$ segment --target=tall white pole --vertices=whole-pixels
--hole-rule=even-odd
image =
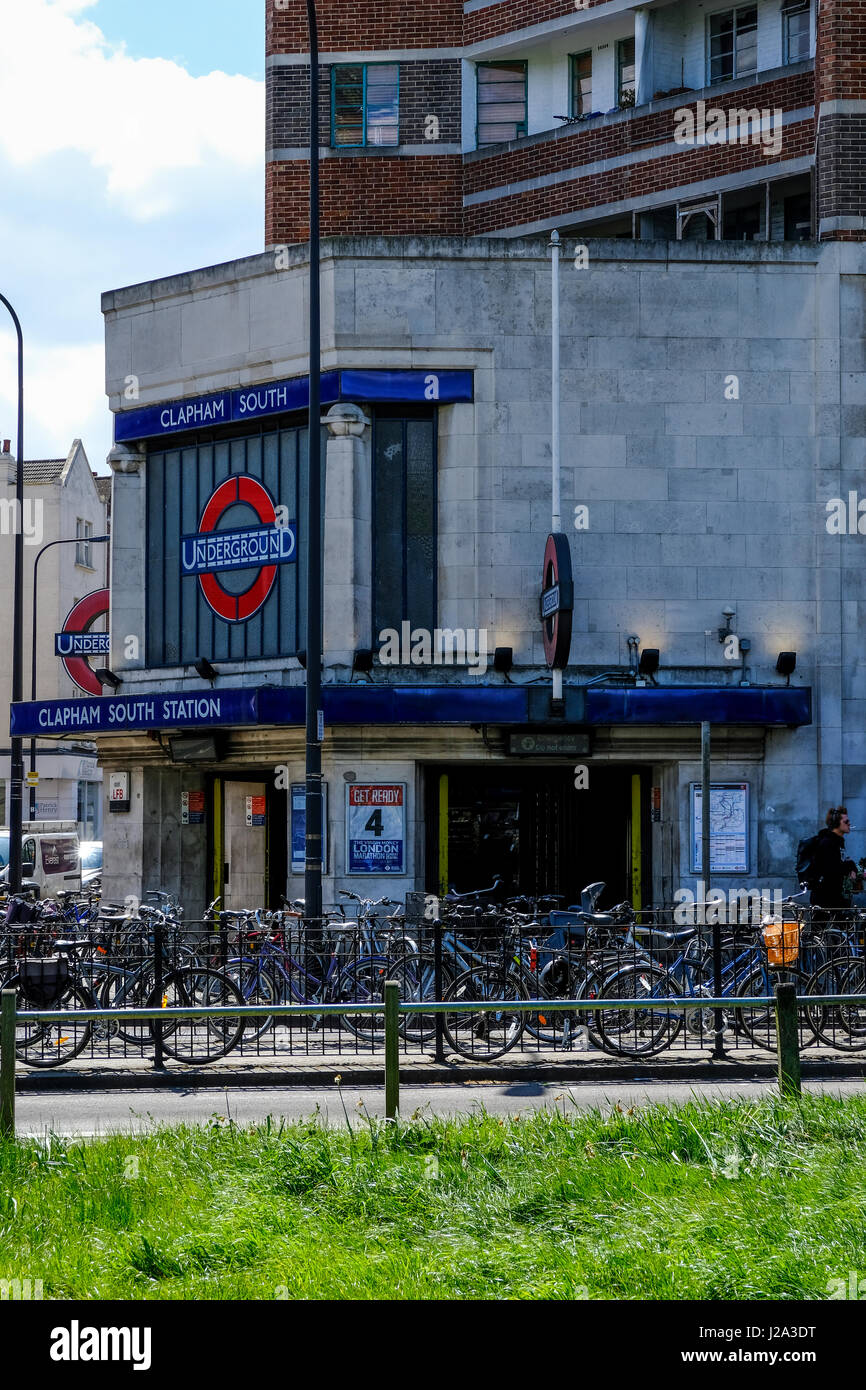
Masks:
[[[560,240],[558,232],[554,229],[551,234],[552,264],[552,310],[551,321],[552,331],[551,354],[551,447],[552,469],[552,532],[557,533],[561,531],[561,479],[560,456],[560,304],[559,288]],[[563,674],[561,669],[553,669],[553,699],[560,702],[563,697]]]

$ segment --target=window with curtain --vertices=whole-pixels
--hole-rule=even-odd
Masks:
[[[499,142],[513,140],[527,133],[527,64],[523,62],[482,63],[477,65],[477,142],[479,146]]]
[[[757,71],[757,6],[749,6],[723,12],[709,17],[709,82],[712,84],[753,74]]]
[[[617,42],[617,99],[619,105],[634,105],[636,64],[635,55],[635,41],[634,36]]]
[[[397,146],[399,142],[399,64],[339,64],[332,67],[331,120],[331,147],[370,147]]]
[[[571,108],[570,112],[571,116],[586,115],[592,111],[592,51],[582,53],[571,56]]]
[[[783,34],[783,62],[787,64],[799,62],[809,58],[811,49],[811,41],[810,23],[811,17],[809,0],[793,0],[783,6],[782,14]]]

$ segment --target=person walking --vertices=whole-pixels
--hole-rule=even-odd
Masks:
[[[845,856],[845,838],[852,830],[846,806],[829,807],[825,821],[825,825],[816,838],[810,902],[813,906],[833,911],[851,907],[850,895],[846,897],[844,888],[848,879],[857,881],[857,865]]]

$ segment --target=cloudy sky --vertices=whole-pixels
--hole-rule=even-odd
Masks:
[[[104,393],[102,291],[254,253],[263,247],[264,0],[0,0],[0,288],[19,313],[25,335],[25,451],[28,458],[65,456],[73,437],[82,438],[92,465],[102,472],[111,440],[111,418]],[[8,314],[0,305],[0,438],[15,437],[15,340]]]

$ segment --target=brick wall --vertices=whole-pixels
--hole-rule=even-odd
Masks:
[[[573,16],[576,8],[575,0],[500,0],[500,2],[470,13],[465,16],[463,28],[463,43],[470,44],[566,16]],[[609,4],[611,0],[587,0],[578,7],[582,10]]]
[[[816,104],[831,107],[820,112],[816,155],[817,169],[817,209],[821,239],[866,241],[866,0],[821,0],[818,17],[815,92]],[[831,103],[863,103],[863,110],[833,110]]]
[[[415,5],[406,4],[404,0],[372,0],[361,8],[356,0],[328,0],[317,6],[319,47],[322,53],[365,49],[457,47],[463,42],[463,0],[443,0]],[[266,51],[268,55],[286,53],[306,53],[309,47],[306,8],[301,0],[286,0],[286,8],[277,8],[281,0],[266,0]]]
[[[466,209],[466,234],[477,234],[520,225],[561,213],[574,212],[645,196],[684,185],[811,154],[814,140],[814,123],[812,118],[783,127],[781,155],[765,156],[760,145],[747,144],[682,147],[671,155],[579,177],[560,184],[516,194]],[[642,117],[638,115],[572,132],[569,128],[531,144],[490,154],[474,153],[466,159],[464,193],[471,194],[602,161],[614,160],[674,140],[675,110],[696,107],[683,96],[681,106]],[[811,106],[812,74],[803,73],[719,96],[716,104],[725,111],[747,108],[792,110]]]
[[[461,235],[462,231],[461,195],[462,165],[461,156],[396,156],[340,154],[321,162],[321,224],[323,234]],[[308,238],[308,160],[298,160],[269,163],[266,170],[266,245],[301,242]]]

